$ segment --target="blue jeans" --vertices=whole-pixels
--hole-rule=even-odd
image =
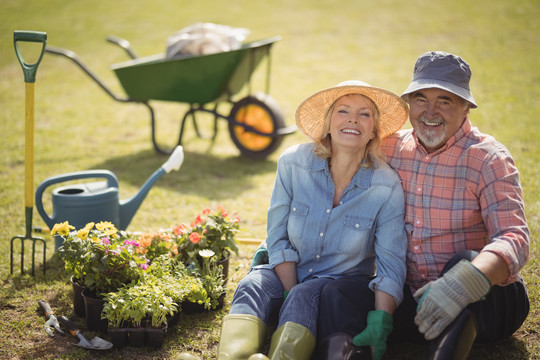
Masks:
[[[283,287],[279,278],[275,272],[266,265],[253,267],[239,283],[234,295],[229,314],[247,314],[255,316],[262,320],[266,325],[270,325],[277,318],[278,328],[289,321],[299,324],[309,329],[316,338],[317,335],[317,323],[319,311],[319,302],[320,292],[323,286],[333,280],[329,278],[320,278],[310,279],[293,287],[284,302],[283,297]]]

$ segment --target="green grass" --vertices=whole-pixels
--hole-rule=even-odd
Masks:
[[[511,339],[492,346],[475,345],[471,359],[540,359],[539,274],[540,177],[539,116],[540,80],[539,59],[540,7],[536,0],[453,1],[389,0],[373,2],[324,0],[224,1],[130,1],[3,0],[0,6],[0,131],[2,135],[0,171],[0,280],[0,335],[0,359],[69,359],[170,358],[183,350],[195,350],[206,358],[214,357],[219,337],[219,323],[227,310],[183,317],[179,326],[170,330],[162,350],[125,349],[104,354],[92,354],[67,344],[76,340],[68,337],[49,338],[42,329],[44,318],[38,311],[37,300],[47,298],[57,313],[73,317],[68,281],[57,258],[52,256],[54,242],[45,234],[36,234],[47,239],[47,275],[20,276],[17,260],[13,277],[9,270],[10,238],[24,233],[24,113],[25,101],[23,75],[13,49],[13,31],[17,29],[47,31],[48,44],[73,50],[117,94],[124,95],[109,66],[127,59],[122,50],[104,41],[109,34],[127,38],[140,57],[165,51],[166,38],[179,29],[199,21],[212,22],[251,29],[250,40],[279,35],[283,36],[272,51],[271,93],[283,110],[287,123],[292,125],[297,104],[315,91],[348,79],[359,79],[401,94],[408,84],[416,57],[428,50],[444,50],[462,55],[473,69],[472,88],[479,107],[471,113],[472,122],[483,131],[492,134],[510,149],[520,170],[532,240],[530,261],[523,271],[533,304],[527,321]],[[35,186],[48,177],[73,171],[102,168],[112,170],[120,179],[120,198],[133,196],[148,176],[167,159],[152,151],[148,114],[143,106],[113,101],[73,64],[66,59],[45,55],[37,74],[35,101]],[[307,141],[300,133],[287,137],[280,149],[263,162],[240,158],[222,122],[215,143],[196,139],[190,125],[183,144],[187,155],[181,170],[164,176],[155,185],[133,219],[129,230],[153,230],[191,219],[204,208],[219,204],[241,214],[243,238],[264,238],[266,212],[272,188],[277,157],[287,145]],[[183,104],[158,104],[158,137],[162,143],[174,144]],[[234,259],[227,303],[231,301],[234,285],[246,272],[254,246],[242,246],[240,256]],[[409,346],[388,351],[387,359],[417,359],[426,353],[423,347]],[[258,73],[253,86],[261,91],[262,76]],[[35,210],[33,226],[44,226]],[[50,194],[44,198],[50,212]]]

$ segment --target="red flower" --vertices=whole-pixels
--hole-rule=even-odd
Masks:
[[[191,227],[193,227],[204,222],[204,220],[201,216],[200,214],[199,214],[191,225]]]
[[[211,213],[211,210],[207,208],[208,209],[203,210],[202,213],[203,215],[207,215]]]
[[[196,232],[192,232],[189,237],[189,239],[192,243],[197,244],[201,239],[201,235]]]
[[[178,225],[176,228],[173,229],[174,234],[178,236],[178,235],[182,234],[184,229],[186,229],[186,226],[183,224]]]
[[[227,217],[228,216],[228,212],[223,208],[224,207],[218,206],[218,209],[221,213],[223,217]]]

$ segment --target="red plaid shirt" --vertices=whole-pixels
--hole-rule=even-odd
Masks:
[[[403,130],[384,140],[383,149],[391,166],[396,169],[402,179],[406,200],[405,222],[408,236],[407,265],[407,283],[416,290],[428,282],[436,279],[447,261],[460,250],[490,251],[500,256],[507,262],[511,275],[502,285],[516,280],[518,272],[528,261],[530,237],[524,210],[524,205],[518,170],[508,150],[492,137],[481,133],[477,128],[473,128],[468,117],[457,132],[444,147],[430,154],[421,146],[412,130]]]

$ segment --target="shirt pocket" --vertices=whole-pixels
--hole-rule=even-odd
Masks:
[[[338,241],[338,251],[347,254],[357,254],[360,256],[366,252],[371,246],[370,235],[373,225],[374,219],[351,216],[344,216],[342,223],[342,227]]]
[[[294,201],[291,203],[287,229],[287,230],[290,241],[294,242],[301,239],[304,231],[305,225],[309,211],[309,206],[298,201]]]

